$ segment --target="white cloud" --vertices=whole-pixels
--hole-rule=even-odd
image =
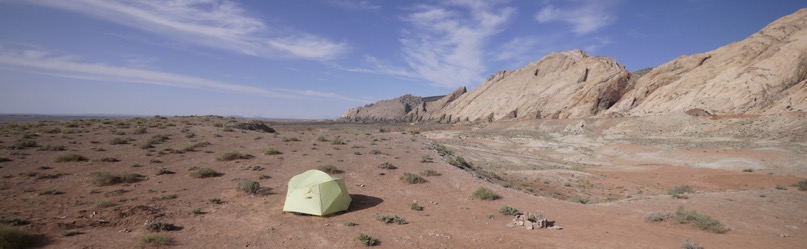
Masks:
[[[354,10],[376,10],[381,8],[381,6],[372,3],[372,1],[364,0],[328,0],[327,2],[335,6],[347,9]]]
[[[400,40],[402,46],[403,58],[411,70],[411,74],[419,78],[427,80],[438,86],[453,88],[480,83],[484,79],[481,74],[487,70],[484,61],[484,49],[489,38],[499,33],[515,11],[512,7],[499,8],[485,1],[453,1],[440,5],[420,5],[413,8],[414,12],[402,18],[411,26],[403,32],[404,36]]]
[[[79,62],[76,57],[66,56],[54,56],[45,51],[39,50],[24,50],[18,51],[0,50],[0,65],[20,71],[37,73],[60,77],[110,82],[120,82],[157,85],[165,86],[230,92],[255,95],[276,98],[296,99],[315,98],[324,98],[357,102],[367,102],[363,99],[357,99],[339,95],[334,93],[320,92],[309,90],[270,89],[206,79],[192,76],[136,68]]]
[[[185,42],[257,56],[276,57],[290,57],[317,60],[328,60],[336,58],[350,49],[346,43],[332,41],[326,38],[302,32],[283,34],[272,33],[260,19],[247,15],[246,11],[236,3],[226,0],[135,0],[113,1],[81,0],[64,1],[60,0],[43,0],[27,2],[34,4],[72,11],[179,40]]]
[[[540,23],[559,21],[567,23],[573,26],[572,31],[579,35],[587,34],[598,30],[611,24],[617,19],[613,12],[616,1],[612,0],[584,0],[576,2],[580,4],[572,8],[560,9],[550,4],[544,7],[535,14],[535,19]]]

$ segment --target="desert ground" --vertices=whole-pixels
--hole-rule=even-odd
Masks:
[[[797,112],[777,115],[693,117],[685,114],[645,117],[512,121],[488,123],[431,124],[363,124],[332,122],[265,122],[275,133],[233,127],[251,120],[213,116],[17,121],[0,124],[0,213],[2,225],[26,232],[33,247],[50,248],[364,248],[358,237],[361,233],[373,237],[378,248],[681,248],[685,246],[708,248],[803,248],[807,243],[807,192],[797,187],[807,179],[807,115]],[[287,182],[292,176],[314,168],[330,169],[333,176],[345,179],[353,201],[348,211],[326,217],[296,215],[282,212]],[[499,212],[504,205],[526,213],[538,213],[555,222],[556,229],[529,229],[507,226],[514,217]],[[678,222],[676,213],[693,211],[712,222],[704,225]],[[483,186],[499,195],[495,200],[483,200],[473,193]],[[399,216],[408,224],[387,224],[377,220],[378,215]],[[406,173],[421,175],[425,182],[411,184],[400,179]],[[257,182],[261,188],[244,191],[243,182]],[[385,163],[393,164],[395,169],[378,167]],[[167,224],[152,231],[154,224]]]

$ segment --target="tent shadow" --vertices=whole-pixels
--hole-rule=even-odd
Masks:
[[[350,194],[352,200],[347,212],[353,212],[362,210],[374,207],[382,203],[383,203],[383,199],[371,196],[364,195],[358,194]]]

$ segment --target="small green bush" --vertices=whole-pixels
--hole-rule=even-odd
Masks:
[[[28,148],[36,147],[38,146],[37,142],[33,140],[32,140],[23,139],[19,140],[14,144],[8,147],[8,149],[14,150],[18,150]]]
[[[388,162],[386,162],[379,164],[377,167],[381,169],[386,169],[390,170],[397,169],[397,167],[392,164]]]
[[[655,222],[659,222],[667,220],[670,216],[670,214],[668,213],[658,213],[653,212],[649,213],[644,216],[644,220],[649,223]]]
[[[801,191],[807,191],[807,180],[802,180],[794,184],[794,187],[796,187]]]
[[[282,152],[274,148],[271,148],[265,152],[265,155],[278,155],[283,154]]]
[[[415,201],[410,204],[410,209],[413,210],[417,211],[421,211],[425,208],[422,206],[421,206]]]
[[[343,145],[347,143],[339,137],[338,136],[330,142],[332,143],[330,144],[335,145]]]
[[[400,180],[410,184],[416,184],[424,183],[428,182],[422,177],[416,174],[405,172],[402,176],[401,174]]]
[[[139,127],[141,128],[136,128],[133,132],[133,134],[145,134],[147,133],[147,129],[144,127]]]
[[[322,165],[316,168],[319,170],[330,174],[338,174],[343,173],[343,171],[338,169],[336,166],[329,164],[327,165]]]
[[[239,152],[228,152],[216,159],[219,161],[229,161],[241,159],[249,159],[253,158],[253,156],[248,154],[242,154]]]
[[[243,180],[239,181],[237,188],[239,191],[244,192],[250,194],[255,194],[259,193],[260,189],[260,185],[257,181],[247,180]]]
[[[421,171],[421,175],[426,176],[440,176],[440,173],[433,169],[427,169],[422,172]]]
[[[145,224],[146,229],[149,231],[153,232],[168,231],[172,231],[179,230],[182,228],[171,223],[169,223],[158,221],[153,221]]]
[[[114,137],[116,138],[111,139],[109,143],[111,145],[129,144],[129,140],[124,138],[118,137]]]
[[[392,216],[384,215],[380,215],[380,214],[376,216],[376,220],[380,221],[387,224],[391,223],[395,223],[400,225],[407,224],[408,224],[408,222],[402,218],[396,215]]]
[[[687,185],[679,185],[681,186],[676,186],[668,190],[668,194],[673,195],[680,195],[688,193],[693,193],[695,192],[693,188]]]
[[[72,162],[89,161],[89,159],[88,158],[81,155],[80,154],[70,153],[71,154],[66,154],[58,156],[55,160],[55,162],[59,163],[66,162]]]
[[[34,236],[23,230],[18,228],[5,226],[0,226],[0,248],[7,249],[16,249],[27,248],[32,244]]]
[[[92,172],[90,174],[92,183],[97,186],[104,186],[117,184],[122,183],[130,183],[137,182],[142,180],[142,176],[137,174],[131,173],[112,174],[108,172]]]
[[[687,239],[683,239],[681,243],[681,247],[684,249],[702,249],[704,248],[700,246],[698,242],[691,240]]]
[[[376,245],[377,241],[377,240],[368,235],[361,233],[360,234],[357,238],[362,244],[363,245],[368,246],[372,246]]]
[[[520,214],[520,212],[518,209],[504,205],[503,207],[502,205],[498,211],[498,212],[503,215],[512,216]]]
[[[164,246],[169,246],[174,244],[175,242],[173,238],[167,236],[161,235],[145,235],[140,238],[140,242],[139,242],[141,247],[153,246],[157,247]]]
[[[728,230],[720,221],[714,218],[704,214],[701,214],[694,210],[688,210],[680,209],[675,212],[674,216],[678,222],[682,224],[686,224],[692,222],[701,229],[709,231],[720,234],[727,232]]]
[[[161,168],[157,170],[156,175],[172,174],[176,173],[168,169],[164,168]]]
[[[220,173],[219,173],[214,170],[210,168],[199,168],[192,171],[191,170],[190,176],[196,178],[202,178],[215,177],[220,175]]]
[[[459,156],[455,156],[451,158],[448,161],[449,164],[462,169],[468,169],[472,168],[471,164],[468,162],[462,157]]]
[[[476,191],[474,191],[472,195],[473,199],[488,200],[496,200],[500,198],[501,198],[498,194],[491,190],[487,188],[483,187],[479,187]]]
[[[199,148],[205,147],[211,145],[211,143],[209,142],[199,142],[188,146],[183,149],[183,151],[188,152],[196,151]]]

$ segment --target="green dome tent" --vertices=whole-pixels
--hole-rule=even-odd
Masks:
[[[326,173],[319,170],[309,170],[291,178],[288,184],[287,194],[283,209],[284,212],[291,212],[302,213],[321,216],[347,210],[350,204],[351,199],[343,179],[332,177]]]

